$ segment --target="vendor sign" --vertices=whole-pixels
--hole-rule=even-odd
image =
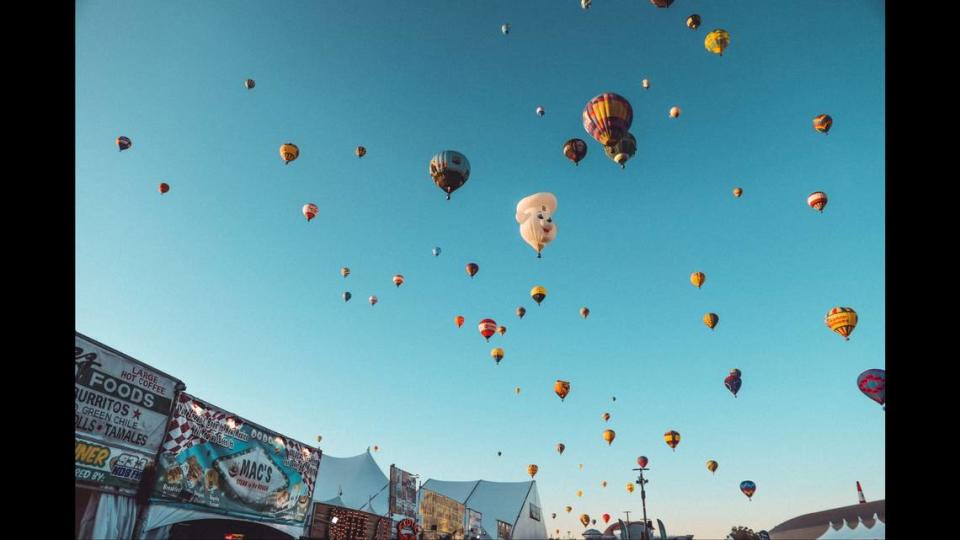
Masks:
[[[240,517],[290,524],[303,524],[312,496],[321,455],[320,451],[257,425],[185,393],[181,393],[166,432],[157,468],[158,476],[151,500],[179,506],[202,507],[209,511]]]
[[[77,484],[98,488],[117,488],[120,492],[130,495],[134,495],[140,482],[145,468],[153,461],[153,457],[143,453],[110,445],[77,436],[75,440],[75,480]]]

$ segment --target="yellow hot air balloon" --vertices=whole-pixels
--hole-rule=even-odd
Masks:
[[[610,417],[610,413],[606,412],[602,414],[601,417],[604,421],[608,421]]]
[[[531,289],[530,295],[535,301],[539,305],[544,300],[547,295],[547,291],[544,287],[540,286],[536,286]]]
[[[703,321],[706,326],[712,330],[717,324],[719,320],[718,314],[713,313],[708,313],[703,316]]]
[[[840,335],[849,341],[849,336],[855,328],[858,322],[858,318],[857,314],[852,308],[846,307],[835,307],[828,312],[825,318],[825,322],[828,328]]]
[[[288,164],[299,157],[299,149],[295,144],[291,143],[286,143],[281,146],[279,152],[285,164]]]
[[[570,385],[569,381],[557,380],[554,387],[555,393],[561,398],[562,402],[568,394],[570,390]]]
[[[587,514],[582,514],[579,519],[580,521],[583,525],[585,528],[590,522],[590,516]]]
[[[607,481],[603,480],[602,482],[601,480],[601,487],[603,488],[607,487]]]
[[[538,466],[535,464],[531,464],[527,466],[527,471],[531,478],[532,478],[537,474],[538,470]]]
[[[345,278],[349,276],[351,271],[348,267],[342,267],[340,270],[341,275]]]
[[[630,493],[634,492],[635,487],[633,483],[627,483],[626,486],[626,490]]]
[[[705,277],[706,277],[704,273],[699,271],[691,274],[690,279],[691,283],[699,289],[705,281]]]
[[[722,29],[716,29],[708,33],[705,38],[704,45],[707,50],[712,53],[722,55],[725,49],[729,46],[730,40],[730,34],[726,31]]]
[[[603,432],[603,438],[607,443],[608,441],[608,446],[611,445],[616,435],[614,431],[609,429],[608,429]]]
[[[718,463],[714,460],[708,460],[706,464],[707,469],[712,473],[715,473],[718,467]]]
[[[578,489],[577,494],[578,497],[582,497],[583,495],[583,491]]]
[[[665,442],[675,451],[676,446],[680,443],[680,434],[676,431],[672,430],[665,433],[664,436]]]
[[[492,349],[490,354],[492,358],[497,362],[497,366],[504,356],[504,350],[498,347]]]

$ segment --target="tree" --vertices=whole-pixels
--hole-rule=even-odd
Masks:
[[[726,540],[760,540],[760,536],[751,529],[743,526],[734,526],[731,530]]]

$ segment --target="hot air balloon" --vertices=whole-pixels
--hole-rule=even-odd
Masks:
[[[643,79],[642,82],[642,87],[645,89],[649,89],[650,87],[650,83],[648,79]]]
[[[466,265],[466,271],[468,275],[472,278],[473,277],[478,273],[479,269],[479,265],[471,262]]]
[[[651,0],[652,4],[659,8],[667,8],[671,6],[674,1],[675,0]]]
[[[828,201],[827,195],[823,192],[818,191],[809,195],[807,200],[807,204],[811,207],[817,210],[822,213],[823,209]]]
[[[675,106],[670,109],[669,114],[670,118],[676,118],[680,116],[681,110],[679,107]]]
[[[827,134],[832,126],[832,117],[826,114],[822,114],[817,116],[813,120],[813,126],[815,130],[821,133]]]
[[[590,520],[590,518],[588,514],[582,514],[579,519],[580,521],[583,525],[585,527],[589,524]]]
[[[468,179],[470,174],[470,166],[469,162],[465,156],[459,152],[447,150],[434,155],[429,164],[429,172],[435,183],[440,189],[447,193],[447,200],[450,200],[452,192],[455,191],[464,185]]]
[[[557,380],[554,387],[555,392],[560,398],[563,401],[568,394],[570,390],[570,383],[567,381]]]
[[[561,456],[565,449],[565,445],[563,443],[559,443],[556,446],[556,450]]]
[[[368,302],[369,302],[371,306],[375,306],[378,301],[377,297],[373,295],[368,298]]]
[[[603,147],[605,154],[624,169],[626,162],[636,154],[637,148],[636,139],[632,134],[628,132],[616,143],[612,145]]]
[[[680,443],[680,434],[677,432],[672,430],[665,433],[664,436],[665,442],[675,451],[676,446]]]
[[[536,286],[530,291],[531,296],[536,302],[539,305],[545,298],[547,294],[547,290],[541,286]]]
[[[518,385],[515,389],[515,392],[518,396],[521,392],[521,389]]]
[[[486,340],[488,342],[490,337],[496,332],[497,325],[495,321],[491,319],[482,319],[478,325],[478,329],[481,334]]]
[[[572,511],[572,507],[570,506],[565,506],[565,510],[568,514],[569,513]]]
[[[521,237],[527,243],[537,252],[537,257],[541,258],[542,249],[556,238],[558,231],[557,226],[552,217],[557,209],[557,199],[552,193],[540,192],[523,198],[517,205],[515,218],[518,224]]]
[[[835,307],[828,312],[825,318],[826,326],[849,341],[849,336],[855,328],[858,322],[858,318],[857,314],[852,308],[846,307]]]
[[[626,490],[630,493],[634,492],[635,487],[633,483],[627,483],[626,486]]]
[[[701,19],[700,15],[696,14],[692,14],[687,18],[686,23],[690,29],[695,30],[699,27],[701,23]]]
[[[299,149],[295,144],[291,143],[286,143],[281,145],[279,152],[283,160],[285,165],[287,165],[291,162],[298,158],[299,154]]]
[[[394,276],[393,276],[392,280],[396,287],[398,287],[403,284],[405,280],[403,276],[399,274],[398,274]]]
[[[307,203],[302,208],[302,212],[308,222],[317,216],[319,210],[317,206],[312,203]]]
[[[741,197],[743,192],[743,190],[739,187],[735,187],[733,190],[733,195],[737,198]]]
[[[703,321],[706,326],[712,330],[717,324],[719,320],[718,314],[713,313],[708,313],[703,316]]]
[[[724,380],[724,384],[726,387],[734,396],[736,398],[738,392],[741,386],[742,382],[741,378],[730,373]]]
[[[726,31],[722,29],[717,29],[707,34],[705,38],[704,45],[707,50],[712,53],[722,55],[725,49],[729,46],[730,40],[730,34]]]
[[[556,519],[556,515],[557,515],[556,513],[552,513],[551,515],[552,519]]]
[[[580,309],[580,313],[581,317],[585,319],[588,317],[590,313],[590,309],[586,307],[581,307]]]
[[[492,358],[497,362],[497,366],[504,356],[504,350],[498,347],[492,349],[490,353]]]
[[[254,80],[249,78],[245,80],[244,84],[245,88],[249,90],[254,88],[256,84]]]
[[[706,466],[709,471],[714,474],[718,467],[718,463],[714,460],[709,460],[706,462]]]
[[[601,417],[604,421],[608,421],[610,417],[610,415],[608,412],[604,412],[601,416]]]
[[[693,285],[699,289],[705,281],[706,275],[702,272],[697,271],[697,272],[692,273],[690,277],[690,281]]]
[[[582,497],[583,493],[582,489],[577,491],[577,496],[580,497]]]
[[[379,451],[379,447],[378,445],[374,445],[372,448],[374,452],[378,452]]]
[[[457,315],[459,316],[455,316],[454,321],[458,328],[462,327],[465,321],[465,318],[461,315]]]
[[[355,154],[358,158],[358,159],[363,157],[366,155],[367,151],[365,147],[363,146],[357,146],[355,150]]]
[[[121,152],[128,149],[132,147],[132,141],[128,137],[124,136],[119,136],[116,140],[116,144]]]
[[[506,327],[501,325],[502,326],[498,326],[497,331],[498,334],[502,336],[506,334],[507,329]]]
[[[605,513],[603,514],[602,514],[601,518],[605,524],[608,523],[611,517],[609,514]]]
[[[586,10],[590,8],[592,1],[593,0],[581,0],[581,5],[582,9]]]
[[[498,451],[497,453],[498,457],[502,456],[502,451]]]
[[[603,432],[603,438],[607,443],[608,441],[608,446],[611,445],[614,440],[616,436],[616,432],[610,429],[608,429]]]
[[[516,313],[518,317],[522,319],[526,313],[526,309],[521,306],[516,309]]]
[[[584,465],[582,463],[580,464],[579,465],[579,470],[582,470]]]
[[[731,368],[730,374],[739,378],[740,376],[741,378],[742,372],[737,368],[733,368],[732,370]]]
[[[170,188],[170,186],[166,183],[160,183],[158,187],[158,191],[162,194],[164,194],[168,192]]]
[[[545,113],[545,111],[543,107],[542,106],[538,106],[536,109],[536,113],[539,117],[543,117]]]
[[[648,458],[645,456],[639,456],[637,459],[637,463],[640,468],[646,468],[646,467],[648,463]]]
[[[582,115],[584,129],[602,145],[607,146],[615,145],[620,139],[628,133],[632,123],[633,113],[630,103],[622,96],[612,93],[603,93],[590,100],[584,108]]]
[[[510,34],[509,33],[511,25],[507,23],[506,23],[501,26],[501,30],[504,35]]]
[[[342,267],[340,270],[341,275],[345,278],[349,276],[351,271],[348,267]]]
[[[607,481],[603,480],[602,482],[601,480],[601,487],[603,488],[607,487]]]
[[[537,474],[538,470],[538,466],[535,464],[531,464],[527,466],[527,471],[531,478],[532,478]]]
[[[588,149],[586,142],[578,138],[574,138],[565,142],[563,148],[563,153],[568,159],[572,161],[578,166],[579,162],[586,156]]]
[[[748,496],[748,500],[752,500],[752,496],[756,490],[756,484],[753,482],[748,480],[741,482],[740,486],[740,490],[747,496]]]
[[[344,301],[344,302],[348,302],[352,297],[352,294],[348,291],[346,292],[344,292],[342,296]]]
[[[858,387],[864,395],[882,405],[885,411],[885,370],[881,369],[871,369],[865,371],[858,376],[857,383]]]
[[[441,248],[440,247],[437,247],[433,248],[432,252],[435,257],[439,256],[441,252]]]

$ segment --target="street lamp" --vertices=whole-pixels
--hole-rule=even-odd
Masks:
[[[643,472],[650,469],[643,467],[631,469],[635,471],[639,471],[639,475],[636,483],[640,485],[641,489],[641,494],[643,514],[643,519],[642,540],[650,540],[649,537],[647,525],[647,516],[645,504],[645,485],[648,481],[644,479]]]

